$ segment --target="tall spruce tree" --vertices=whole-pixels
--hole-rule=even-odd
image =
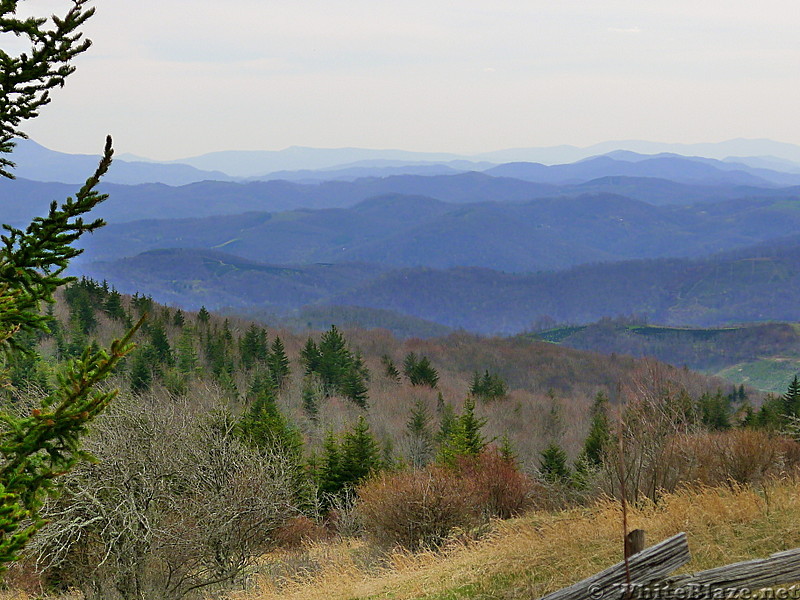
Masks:
[[[274,451],[282,455],[293,457],[295,462],[299,461],[302,447],[302,438],[298,430],[290,424],[277,405],[274,383],[269,375],[264,373],[259,373],[255,377],[248,393],[248,400],[252,402],[250,409],[240,421],[240,430],[243,436],[257,446],[261,448]]]
[[[591,419],[589,431],[581,453],[581,460],[591,467],[598,467],[602,464],[606,449],[611,439],[611,429],[608,408],[609,401],[606,395],[602,392],[598,392],[595,398],[591,411]]]
[[[112,343],[109,351],[87,349],[61,372],[56,386],[27,417],[0,410],[0,566],[16,559],[30,538],[43,524],[39,511],[46,495],[54,490],[54,479],[88,457],[79,447],[88,425],[114,398],[115,392],[98,390],[97,385],[109,376],[114,368],[131,348],[131,333]],[[63,274],[70,261],[82,251],[72,246],[84,233],[93,231],[103,225],[103,220],[84,221],[83,217],[106,197],[96,192],[95,187],[110,165],[113,152],[109,137],[99,167],[75,195],[59,205],[53,201],[46,216],[37,218],[24,230],[6,226],[0,249],[0,388],[5,386],[7,362],[17,353],[24,352],[19,338],[24,332],[47,332],[48,316],[40,312],[41,302],[52,302],[55,290],[69,281]],[[82,38],[81,28],[94,11],[87,7],[88,0],[74,0],[64,17],[19,19],[16,15],[18,0],[0,1],[0,37],[16,36],[28,43],[28,49],[14,55],[0,49],[0,176],[11,177],[10,168],[14,166],[8,155],[14,148],[14,139],[26,137],[20,126],[50,101],[49,91],[62,85],[74,69],[71,60],[89,47],[90,42]]]
[[[286,353],[284,345],[280,337],[277,336],[270,347],[267,357],[267,364],[276,387],[280,390],[285,386],[291,372],[290,367],[290,362]]]
[[[783,412],[786,417],[796,417],[800,416],[800,381],[797,375],[795,375],[790,383],[786,392],[783,396]]]
[[[383,461],[382,449],[370,431],[367,421],[362,414],[350,431],[345,433],[341,447],[341,466],[342,478],[348,485],[355,486],[360,483],[372,473],[381,469]]]

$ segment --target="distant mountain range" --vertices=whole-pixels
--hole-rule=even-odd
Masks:
[[[800,174],[800,146],[764,140],[731,140],[722,143],[685,145],[630,141],[606,142],[585,148],[570,146],[511,149],[472,155],[349,148],[328,149],[293,147],[278,151],[239,151],[217,152],[175,161],[161,162],[129,155],[119,155],[106,178],[106,182],[123,184],[156,183],[183,185],[200,181],[283,180],[312,182],[407,174],[427,175],[486,170],[505,163],[536,163],[544,178],[535,181],[565,183],[611,175],[664,178],[687,182],[710,181],[708,174],[691,174],[698,166],[664,170],[657,162],[680,157],[700,164],[704,160],[718,170],[741,171],[755,178],[729,175],[724,182],[756,184],[763,180],[776,185],[792,185],[800,182],[787,176]],[[50,150],[30,140],[20,140],[12,158],[17,162],[16,176],[37,181],[78,184],[92,172],[98,160],[97,156],[68,154]],[[604,155],[618,163],[656,161],[645,166],[615,165],[616,170],[608,171],[603,164],[565,167],[569,164]],[[548,165],[561,167],[553,170],[542,169]],[[587,170],[597,166],[593,175]]]
[[[656,205],[669,204],[688,204],[740,198],[800,196],[800,186],[777,186],[761,177],[739,170],[728,170],[704,163],[676,157],[632,162],[603,158],[570,165],[547,167],[525,163],[504,165],[485,173],[469,172],[447,175],[398,175],[362,178],[351,181],[326,181],[314,183],[301,183],[278,180],[262,182],[232,182],[208,181],[179,186],[156,184],[124,185],[102,182],[100,189],[110,194],[110,199],[98,208],[97,214],[114,223],[143,219],[197,217],[238,214],[250,211],[282,211],[303,208],[346,208],[368,199],[389,194],[424,196],[451,203],[526,202],[541,198],[576,197],[589,193],[615,194]],[[52,199],[65,197],[75,192],[75,185],[36,182],[21,178],[0,181],[0,218],[5,222],[22,223],[45,210]],[[687,174],[679,181],[647,176],[618,175],[621,172],[635,172],[629,167],[638,165],[640,172],[657,173],[653,163],[659,164],[666,177],[683,168]],[[546,182],[530,181],[498,175],[504,171],[512,172],[521,177],[533,177],[532,173],[542,171]]]
[[[303,324],[335,319],[385,326],[402,335],[432,335],[458,327],[482,333],[518,333],[545,316],[560,322],[588,323],[607,316],[641,313],[657,323],[707,325],[753,320],[800,319],[795,299],[800,285],[800,167],[799,147],[762,140],[736,140],[716,145],[678,147],[640,142],[610,143],[590,148],[517,149],[471,156],[350,149],[291,149],[270,153],[221,153],[175,163],[120,159],[100,188],[111,197],[95,211],[110,224],[85,240],[86,253],[73,263],[73,272],[107,280],[122,291],[152,294],[159,301],[190,307],[229,308]],[[77,183],[94,170],[96,157],[60,154],[25,141],[16,152],[18,180],[0,182],[0,220],[17,226],[46,211],[49,202],[75,193]],[[675,155],[678,150],[704,156]]]
[[[17,144],[11,158],[17,164],[14,173],[17,177],[39,181],[78,184],[83,183],[97,168],[99,156],[62,153],[50,150],[31,140],[17,140]],[[232,181],[234,178],[220,171],[202,171],[187,164],[163,164],[155,162],[127,161],[118,158],[114,160],[110,169],[104,180],[110,183],[126,184],[130,185],[144,183],[161,183],[169,185],[182,185],[203,180]]]
[[[794,163],[795,172],[800,164],[800,146],[767,140],[737,139],[718,143],[700,144],[673,144],[631,140],[605,142],[587,147],[563,146],[507,149],[470,155],[447,153],[413,152],[398,150],[382,150],[351,148],[321,149],[294,146],[280,151],[217,152],[182,159],[172,162],[190,165],[202,170],[218,170],[238,177],[262,177],[276,171],[315,170],[346,166],[365,161],[380,161],[392,163],[451,163],[456,160],[497,164],[515,162],[534,162],[550,165],[575,162],[621,149],[647,155],[666,153],[720,159],[731,157],[771,157],[776,167],[781,161]]]

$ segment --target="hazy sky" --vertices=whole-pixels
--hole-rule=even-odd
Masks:
[[[39,118],[26,127],[32,137],[50,148],[71,152],[99,153],[106,132],[114,135],[118,150],[165,160],[227,149],[279,149],[292,145],[327,147],[349,146],[470,153],[503,148],[570,144],[582,146],[611,139],[642,139],[671,142],[719,141],[735,137],[768,138],[800,144],[800,18],[796,0],[712,0],[491,0],[103,0],[96,0],[97,13],[86,29],[95,46],[77,61],[78,69]],[[27,12],[61,12],[64,0],[24,0]]]

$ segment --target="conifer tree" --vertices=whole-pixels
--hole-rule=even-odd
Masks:
[[[351,400],[361,408],[367,409],[368,389],[366,383],[369,377],[369,372],[359,352],[354,353],[350,350],[344,337],[334,325],[321,336],[319,347],[310,337],[301,353],[301,358],[305,365],[306,375],[315,374],[319,377],[324,395],[328,397],[337,393]]]
[[[301,399],[303,411],[309,419],[315,422],[318,420],[319,405],[318,404],[319,401],[317,389],[313,376],[308,375],[303,379],[302,394],[302,398]]]
[[[255,363],[266,360],[267,350],[266,331],[252,323],[239,341],[240,359],[243,367],[247,370],[251,369]]]
[[[571,471],[568,465],[568,459],[565,451],[556,442],[552,442],[541,454],[540,467],[540,471],[544,479],[552,483],[566,483],[571,479],[572,475]]]
[[[464,408],[462,414],[458,416],[450,433],[440,448],[440,459],[447,464],[452,464],[460,457],[476,457],[486,448],[487,442],[481,431],[487,419],[480,419],[475,414],[475,401],[469,397],[464,401]]]
[[[109,293],[103,304],[103,309],[112,319],[123,322],[127,322],[129,320],[122,303],[122,296],[117,290],[112,289]]]
[[[384,374],[386,378],[393,382],[398,383],[400,382],[400,373],[395,364],[393,360],[388,355],[384,354],[381,358],[381,362],[384,368]]]
[[[714,395],[707,392],[703,393],[698,400],[696,407],[699,419],[702,425],[710,430],[724,430],[730,428],[730,416],[731,410],[730,403],[730,399],[723,394],[720,389]]]
[[[201,307],[197,314],[197,319],[199,323],[204,324],[208,324],[210,320],[210,315],[209,311],[204,307],[206,306],[201,306]]]
[[[340,446],[336,437],[332,431],[328,431],[323,442],[323,446],[322,455],[319,460],[318,470],[319,476],[318,486],[319,490],[322,494],[335,494],[341,491],[345,485],[342,473]]]
[[[155,322],[150,325],[150,345],[153,351],[152,354],[154,359],[162,365],[171,366],[175,363],[171,347],[168,340],[165,329],[161,322]]]
[[[611,440],[611,430],[608,412],[608,397],[602,392],[597,392],[591,412],[591,421],[589,431],[581,453],[581,457],[589,466],[598,467],[602,464],[606,448]]]
[[[316,344],[313,339],[309,337],[300,354],[301,359],[305,367],[305,374],[310,375],[318,370],[320,358],[320,352]]]
[[[186,327],[181,332],[176,343],[176,364],[178,372],[187,375],[194,373],[198,366],[198,356],[194,341],[195,335],[192,327]]]
[[[789,385],[787,391],[783,396],[783,414],[788,417],[796,417],[800,416],[800,381],[797,375],[795,375]]]
[[[438,383],[439,375],[435,368],[432,365],[427,357],[423,356],[418,358],[414,352],[409,352],[404,360],[403,372],[413,386],[424,385],[435,389]]]
[[[449,403],[445,403],[440,392],[437,401],[437,410],[439,414],[440,421],[439,428],[435,437],[435,440],[440,447],[445,444],[452,434],[456,427],[457,419],[453,406]]]
[[[260,448],[277,451],[281,455],[294,457],[295,461],[299,461],[302,445],[302,439],[299,432],[295,427],[291,426],[277,405],[273,380],[266,374],[257,374],[248,393],[248,398],[252,403],[251,408],[242,419],[240,423],[240,430],[243,436]]]
[[[290,367],[290,362],[286,353],[284,345],[280,337],[277,335],[270,348],[267,358],[267,365],[277,388],[282,389],[285,385],[291,372]]]
[[[0,411],[0,566],[16,559],[30,538],[43,524],[39,512],[46,495],[54,490],[54,479],[88,456],[79,448],[88,423],[106,408],[116,392],[99,391],[96,386],[108,377],[130,348],[131,332],[120,340],[113,342],[109,351],[87,349],[60,372],[56,388],[27,417]],[[19,335],[47,331],[48,317],[40,312],[41,302],[52,302],[55,290],[71,280],[63,275],[71,259],[81,253],[73,245],[84,233],[93,231],[103,225],[102,220],[84,221],[82,217],[106,197],[96,192],[95,187],[110,165],[113,152],[109,137],[98,168],[76,195],[59,205],[53,201],[46,216],[37,218],[24,230],[6,226],[0,247],[0,388],[4,387],[8,360],[22,350]],[[0,93],[0,176],[13,177],[9,171],[14,163],[6,156],[14,149],[14,139],[27,137],[20,128],[23,121],[35,117],[40,109],[50,101],[49,90],[62,85],[74,69],[70,61],[89,47],[89,41],[82,39],[81,27],[93,13],[86,0],[74,0],[64,17],[19,19],[16,15],[18,0],[0,1],[0,37],[14,35],[28,42],[30,49],[13,56],[0,49],[0,79],[3,83]]]
[[[503,434],[499,448],[499,453],[502,459],[511,464],[516,466],[518,457],[507,434]]]
[[[342,478],[347,485],[355,486],[362,482],[367,476],[381,468],[382,464],[382,454],[381,447],[369,430],[369,426],[363,414],[350,431],[346,432],[341,447],[341,468]]]
[[[132,355],[132,363],[130,369],[129,380],[131,391],[138,393],[144,393],[150,389],[155,378],[161,374],[155,351],[151,345],[146,344],[139,347]]]
[[[433,455],[434,446],[433,441],[433,435],[430,429],[430,425],[432,418],[424,401],[418,399],[411,411],[410,418],[406,425],[407,435],[409,439],[409,457],[413,468],[420,469],[427,465],[430,461]]]

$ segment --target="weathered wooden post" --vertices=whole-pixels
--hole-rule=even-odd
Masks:
[[[645,531],[642,529],[636,529],[629,532],[625,538],[624,549],[624,554],[625,558],[629,558],[633,555],[638,553],[644,550],[646,544],[645,539]]]

